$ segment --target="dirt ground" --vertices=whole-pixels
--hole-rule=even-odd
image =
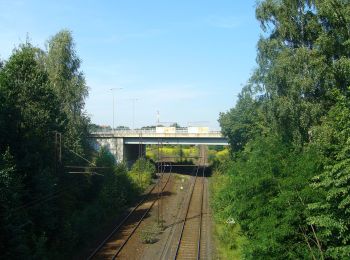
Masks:
[[[104,224],[100,230],[96,235],[96,236],[92,237],[90,243],[87,245],[73,256],[69,259],[87,259],[96,248],[111,232],[124,218],[134,207],[138,202],[139,201],[135,201],[133,206],[129,208],[126,208],[124,212],[117,217],[111,216]],[[152,185],[143,193],[146,194],[149,192],[152,187]]]
[[[173,258],[175,253],[177,240],[181,231],[182,219],[189,193],[193,177],[187,175],[173,174],[170,181],[164,191],[161,202],[155,204],[147,217],[141,224],[118,256],[118,259],[169,259]],[[210,212],[207,210],[203,212],[203,223],[205,227],[203,230],[201,259],[212,259],[211,253],[212,249],[211,238],[211,223]],[[206,179],[205,183],[204,202],[208,204],[208,180]],[[151,243],[144,243],[143,241],[149,233],[154,241]],[[157,226],[159,213],[159,223],[163,223],[163,231]]]
[[[175,173],[171,173],[171,177],[168,184],[164,189],[162,198],[160,203],[156,202],[146,217],[137,229],[134,234],[126,244],[116,259],[139,259],[162,260],[173,259],[175,254],[178,239],[180,235],[184,215],[189,197],[191,186],[194,180],[194,176]],[[214,244],[212,238],[212,222],[209,204],[209,194],[208,183],[210,178],[205,178],[205,184],[203,205],[208,205],[203,207],[203,218],[201,252],[201,259],[214,259]],[[73,259],[86,259],[101,241],[105,238],[128,211],[126,211],[122,216],[107,223],[103,229],[83,254],[78,255]],[[151,243],[143,243],[146,237],[152,239]],[[158,223],[162,223],[162,228],[159,227]]]

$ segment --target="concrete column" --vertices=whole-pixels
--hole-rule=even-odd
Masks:
[[[93,142],[91,142],[92,146],[97,150],[102,146],[107,147],[107,148],[115,158],[117,163],[126,162],[129,167],[141,156],[145,157],[146,153],[146,145],[144,144],[124,144],[124,139],[122,138],[100,138],[98,139],[97,139]],[[140,146],[141,148],[141,155],[140,152]]]
[[[96,151],[99,150],[100,147],[106,147],[111,153],[112,154],[117,158],[117,151],[116,146],[117,148],[116,140],[112,138],[110,139],[102,138],[98,138],[100,139],[96,139],[93,143],[92,141],[91,143],[93,147]]]
[[[124,151],[125,151],[124,139],[122,138],[115,138],[115,155],[117,163],[120,163],[125,160],[125,155]]]

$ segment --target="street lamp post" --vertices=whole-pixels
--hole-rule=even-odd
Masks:
[[[133,111],[132,120],[133,120],[132,123],[132,128],[134,131],[135,127],[134,125],[135,121],[135,102],[138,101],[138,98],[133,98],[131,99],[132,101],[132,113]]]
[[[114,125],[115,121],[115,98],[114,91],[116,90],[120,90],[123,88],[111,88],[110,91],[112,91],[113,101],[113,107],[112,111],[113,117],[113,129],[112,129],[114,132],[115,123]]]

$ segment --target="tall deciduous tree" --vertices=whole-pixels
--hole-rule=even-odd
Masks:
[[[50,85],[48,75],[39,61],[39,57],[43,52],[27,43],[15,50],[0,72],[0,92],[5,101],[1,105],[0,117],[4,127],[3,134],[0,138],[0,150],[3,155],[9,147],[13,156],[13,162],[16,167],[16,179],[22,183],[22,189],[17,191],[17,196],[21,197],[22,206],[12,203],[3,214],[9,214],[21,212],[23,216],[21,223],[25,228],[26,237],[19,242],[18,247],[9,252],[13,254],[21,253],[19,248],[25,247],[30,243],[34,244],[27,254],[35,254],[36,248],[35,244],[36,237],[41,237],[44,233],[49,234],[53,230],[47,227],[53,224],[56,218],[51,211],[53,205],[46,207],[41,204],[41,211],[33,211],[23,214],[25,206],[45,195],[50,195],[54,188],[52,181],[47,181],[54,178],[54,151],[52,142],[53,132],[61,129],[65,117],[59,110],[57,98]],[[41,175],[43,182],[36,182]],[[11,240],[10,236],[4,238]]]
[[[27,246],[22,242],[26,240],[24,228],[24,223],[28,220],[21,210],[15,211],[13,209],[21,205],[23,193],[23,177],[18,174],[15,167],[14,159],[11,155],[8,148],[4,153],[0,155],[0,228],[0,250],[4,253],[2,257],[11,259],[12,253],[15,252],[19,258],[24,258],[29,251]]]
[[[247,258],[289,258],[350,258],[349,246],[350,236],[349,230],[348,195],[350,184],[348,180],[349,163],[348,142],[349,114],[350,58],[350,5],[348,1],[338,0],[264,0],[257,3],[256,15],[261,24],[264,33],[258,43],[257,67],[249,82],[251,92],[247,95],[247,87],[243,90],[236,106],[227,113],[221,114],[220,121],[224,134],[228,137],[234,152],[241,151],[231,165],[230,187],[224,191],[232,194],[232,215],[236,217],[243,233],[251,242],[243,250]],[[285,253],[278,251],[283,248]]]
[[[44,60],[53,89],[59,99],[61,111],[62,111],[67,115],[66,128],[64,132],[64,142],[66,146],[82,154],[84,153],[86,149],[84,141],[88,131],[88,119],[84,113],[85,98],[88,96],[88,89],[86,85],[84,76],[80,69],[80,60],[76,53],[74,42],[70,31],[66,30],[62,30],[51,38],[48,42],[47,55]]]
[[[105,149],[96,155],[88,145],[88,119],[84,113],[84,102],[87,92],[83,74],[79,69],[80,61],[75,52],[74,45],[70,32],[62,31],[50,39],[47,52],[33,46],[29,43],[23,44],[13,51],[9,59],[0,64],[0,244],[1,258],[12,259],[62,259],[75,253],[98,229],[109,214],[117,214],[137,193],[126,173],[127,169],[121,165],[116,168],[113,156]],[[87,161],[93,161],[102,168],[89,169]],[[62,134],[62,144],[54,138],[58,131]],[[79,174],[69,172],[67,165],[78,170]],[[63,154],[62,159],[59,155],[60,150]],[[101,174],[94,174],[95,170]]]
[[[338,90],[335,95],[337,102],[323,119],[323,124],[313,130],[314,145],[321,151],[325,159],[325,166],[322,172],[315,177],[311,187],[322,192],[324,196],[319,200],[309,204],[310,213],[309,222],[318,227],[328,257],[336,259],[345,259],[350,257],[350,210],[350,145],[350,106],[349,95],[340,94]]]

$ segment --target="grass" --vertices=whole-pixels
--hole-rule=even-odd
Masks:
[[[221,190],[226,188],[229,184],[228,179],[227,181],[228,176],[224,174],[220,174],[219,172],[215,172],[210,181],[210,189],[212,201],[211,202],[211,207],[213,208],[214,220],[214,239],[217,252],[217,258],[220,259],[234,259],[232,260],[244,259],[243,253],[243,248],[248,242],[247,238],[242,234],[239,224],[235,222],[228,223],[230,218],[229,214],[230,210],[227,211],[225,208],[225,203],[229,201],[222,200],[222,198],[216,196],[216,194],[220,194]]]
[[[139,158],[133,165],[131,169],[128,173],[129,176],[132,181],[141,192],[143,192],[152,182],[152,178],[155,177],[155,166],[152,164],[147,160],[143,158]]]
[[[174,177],[179,180],[183,179],[186,180],[187,180],[191,177],[189,175],[175,174]]]
[[[140,191],[144,191],[152,182],[152,178],[151,173],[147,172],[136,172],[130,171],[128,174],[132,181],[140,190]]]
[[[214,237],[217,253],[218,259],[227,259],[238,260],[243,259],[242,248],[246,242],[246,240],[240,233],[240,228],[238,224],[229,225],[227,223],[216,220],[214,222]]]
[[[148,226],[143,230],[141,232],[140,236],[142,243],[147,244],[152,244],[158,241],[158,235],[162,232],[164,231],[164,223],[153,223],[152,225]]]

